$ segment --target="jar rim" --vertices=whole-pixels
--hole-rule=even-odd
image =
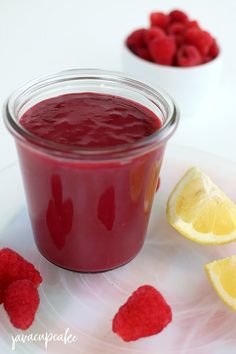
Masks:
[[[45,152],[64,158],[93,160],[96,159],[114,159],[122,157],[126,151],[131,155],[138,154],[143,151],[152,149],[166,141],[173,133],[178,125],[179,117],[179,111],[171,96],[161,89],[157,90],[120,72],[96,69],[70,69],[36,79],[29,82],[12,93],[6,101],[4,105],[4,120],[7,127],[14,137],[24,143],[30,144]],[[50,86],[57,83],[63,83],[75,80],[79,81],[86,80],[98,80],[102,84],[109,82],[116,84],[123,84],[149,99],[153,103],[161,103],[166,111],[166,117],[164,122],[160,129],[148,136],[135,142],[128,144],[124,144],[108,147],[89,147],[89,148],[57,143],[36,135],[24,128],[19,122],[14,108],[16,104],[33,92]]]

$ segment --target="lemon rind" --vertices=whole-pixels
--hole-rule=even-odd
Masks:
[[[230,243],[236,241],[236,231],[229,234],[223,235],[216,235],[212,233],[198,233],[192,226],[192,224],[184,223],[180,218],[180,221],[178,221],[173,224],[171,224],[176,230],[188,239],[196,242],[200,244],[211,245],[218,245]]]
[[[187,223],[177,216],[175,212],[176,199],[184,185],[190,181],[194,176],[202,175],[207,182],[218,189],[218,187],[211,181],[209,177],[202,173],[201,170],[196,167],[192,167],[188,169],[184,175],[172,191],[168,199],[167,204],[166,213],[168,221],[172,227],[173,227],[180,233],[188,239],[197,243],[205,245],[217,245],[224,244],[236,241],[236,230],[228,234],[220,235],[216,235],[213,233],[200,233],[194,229],[191,223]],[[220,194],[228,198],[223,192],[219,189]],[[172,203],[169,202],[172,201]]]
[[[210,282],[217,294],[223,302],[236,312],[236,298],[232,298],[232,297],[227,294],[229,293],[227,293],[219,280],[219,278],[216,273],[212,270],[213,264],[217,262],[218,261],[214,261],[214,262],[209,263],[204,266],[206,273]]]

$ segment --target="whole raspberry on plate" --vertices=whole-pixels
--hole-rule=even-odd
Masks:
[[[172,320],[172,314],[171,307],[166,302],[162,295],[153,286],[147,285],[143,285],[138,288],[119,309],[113,319],[112,329],[114,333],[116,333],[125,341],[131,341],[156,334],[162,331]]]
[[[15,327],[20,329],[25,330],[30,327],[35,317],[35,314],[38,308],[39,304],[39,297],[38,292],[33,283],[29,280],[25,279],[26,280],[21,280],[13,281],[4,292],[4,307],[12,323]]]
[[[5,290],[12,282],[16,280],[27,279],[31,281],[37,288],[42,281],[42,278],[39,272],[35,269],[34,265],[29,262],[13,250],[8,248],[4,248],[0,250],[0,303],[4,302],[3,301],[3,295]]]

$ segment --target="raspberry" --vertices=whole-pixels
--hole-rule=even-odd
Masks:
[[[201,55],[198,50],[193,46],[189,45],[185,45],[181,47],[180,47],[177,53],[177,65],[183,67],[188,67],[198,65],[202,63],[202,59]]]
[[[164,30],[159,27],[152,27],[145,32],[144,36],[144,40],[147,45],[149,44],[149,42],[155,39],[160,39],[165,37],[166,35],[164,31]]]
[[[202,63],[204,64],[209,62],[212,61],[212,57],[209,55],[207,55],[203,57]]]
[[[186,29],[195,28],[200,29],[200,27],[197,21],[195,20],[190,20],[192,21],[188,21],[186,24]]]
[[[181,22],[186,23],[188,21],[188,17],[183,11],[179,10],[174,10],[169,13],[169,17],[171,22]]]
[[[173,37],[169,36],[161,39],[156,39],[150,42],[148,47],[152,58],[156,63],[164,65],[172,65],[172,64],[176,49],[176,45],[175,40]]]
[[[166,302],[162,295],[153,287],[149,285],[145,285],[140,287],[130,296],[125,304],[120,307],[116,315],[114,316],[112,328],[113,332],[118,334],[125,341],[129,341],[136,340],[140,338],[156,334],[162,331],[172,320],[172,312],[170,306]]]
[[[136,50],[136,53],[135,54],[141,58],[148,61],[152,61],[152,59],[149,52],[147,48],[142,47],[138,47],[134,50]]]
[[[4,302],[3,301],[3,293],[10,283],[16,280],[25,279],[31,280],[36,288],[42,281],[41,275],[35,268],[32,264],[27,261],[16,252],[8,248],[0,249],[0,303]]]
[[[168,24],[170,21],[169,16],[161,12],[154,12],[150,14],[150,21],[151,27],[158,26],[156,27],[166,28]]]
[[[179,22],[173,22],[175,23],[171,23],[168,27],[167,30],[168,34],[174,35],[178,35],[182,34],[185,30],[185,25],[183,23]]]
[[[178,47],[182,45],[183,43],[183,34],[185,31],[185,25],[183,23],[179,22],[175,22],[173,23],[172,23],[168,26],[167,31],[169,35],[173,35],[175,39],[176,43],[176,44]]]
[[[131,51],[142,59],[154,62],[158,64],[172,66],[191,66],[201,64],[203,64],[212,60],[219,54],[219,48],[217,43],[210,33],[201,29],[197,20],[190,20],[187,14],[181,10],[175,9],[168,14],[161,12],[152,12],[150,15],[150,29],[144,29],[144,28],[134,31],[127,39],[127,46]],[[185,48],[179,51],[177,57],[177,50],[183,47]],[[194,46],[196,50],[192,48]]]
[[[191,28],[186,31],[184,37],[186,45],[187,44],[189,44],[195,46],[203,56],[207,54],[213,42],[213,39],[209,33],[200,29],[195,28]]]
[[[146,46],[144,39],[144,34],[145,34],[147,30],[142,28],[143,29],[140,29],[136,30],[129,35],[126,42],[127,46],[133,53],[137,54],[136,51],[137,48],[144,47]]]
[[[211,47],[210,45],[209,54],[210,58],[213,59],[218,56],[219,52],[219,47],[215,39],[214,38]]]
[[[29,280],[25,279],[26,280],[19,280],[12,282],[9,286],[5,291],[4,296],[4,307],[12,323],[15,327],[20,329],[25,330],[30,327],[34,319],[37,309],[39,305],[39,297],[38,292],[33,283]]]
[[[183,46],[184,42],[183,37],[183,35],[175,35],[174,38],[175,36],[176,45],[178,48],[182,46]]]

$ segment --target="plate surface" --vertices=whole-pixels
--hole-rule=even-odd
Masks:
[[[202,169],[236,202],[236,164],[196,150],[170,145],[167,149],[161,172],[161,185],[156,195],[145,245],[139,255],[130,263],[116,270],[98,274],[80,274],[61,269],[50,263],[39,254],[34,243],[26,208],[18,165],[14,163],[0,172],[0,193],[2,202],[0,206],[0,246],[13,248],[35,264],[42,274],[43,282],[39,289],[41,302],[33,326],[24,332],[16,330],[10,323],[2,305],[0,309],[0,353],[12,353],[13,337],[17,339],[15,353],[44,353],[117,354],[234,354],[236,346],[236,314],[221,302],[210,285],[203,270],[203,265],[213,260],[236,254],[236,244],[232,243],[224,246],[201,246],[187,240],[172,229],[167,223],[165,215],[166,202],[171,189],[187,169],[194,165]],[[173,313],[173,321],[163,332],[158,335],[128,343],[123,342],[119,337],[112,333],[111,326],[113,317],[119,307],[137,287],[144,284],[150,284],[158,288],[172,307]],[[19,334],[50,334],[64,335],[66,330],[68,335],[76,336],[76,342],[64,344],[60,341],[49,341],[46,352],[44,339],[22,343],[23,338],[19,339]]]

